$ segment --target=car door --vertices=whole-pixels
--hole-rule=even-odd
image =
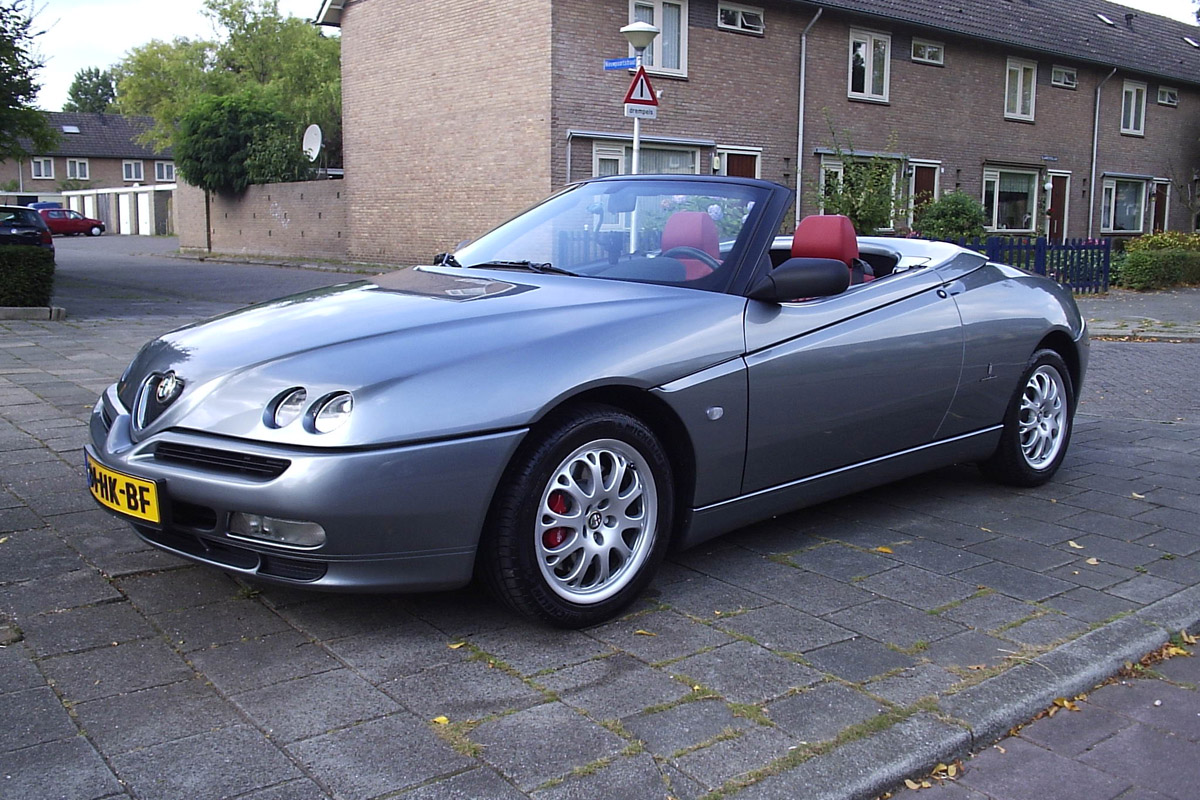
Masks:
[[[943,277],[934,270],[917,269],[853,287],[837,296],[781,305],[749,300],[745,324],[749,401],[744,494],[837,469],[929,443],[934,437],[956,393],[963,360],[963,339],[958,309],[943,287]]]
[[[86,232],[85,220],[81,214],[72,210],[62,212],[65,218],[63,222],[64,226],[64,232],[73,234],[77,234]]]

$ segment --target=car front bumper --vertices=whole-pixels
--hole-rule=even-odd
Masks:
[[[459,587],[470,581],[478,542],[491,497],[510,458],[526,431],[522,429],[441,441],[361,450],[345,449],[289,448],[177,430],[164,431],[138,442],[131,441],[131,419],[111,388],[99,399],[91,416],[88,455],[103,467],[158,484],[162,520],[157,525],[125,516],[145,542],[183,557],[272,583],[333,591],[421,591]],[[233,511],[317,523],[326,533],[324,545],[304,549],[230,534],[228,521]]]

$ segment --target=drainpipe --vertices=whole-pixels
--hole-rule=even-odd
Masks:
[[[807,38],[810,31],[821,17],[823,13],[823,8],[818,7],[816,14],[802,32],[801,43],[798,101],[798,131],[796,165],[795,169],[797,204],[797,217],[802,201],[802,174],[804,154],[805,120],[806,86]]]
[[[1095,90],[1095,100],[1094,121],[1092,143],[1091,168],[1089,187],[1088,239],[1093,238],[1094,224],[1094,208],[1098,145],[1101,89],[1116,72],[1118,68],[1114,68],[1100,83]]]

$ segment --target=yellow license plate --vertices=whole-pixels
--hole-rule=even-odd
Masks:
[[[156,483],[107,468],[99,463],[85,450],[85,457],[88,487],[91,494],[101,505],[120,514],[156,525],[161,523],[161,513],[158,494],[158,487]]]

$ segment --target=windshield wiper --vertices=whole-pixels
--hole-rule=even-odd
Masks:
[[[433,264],[436,266],[447,266],[455,268],[461,268],[462,265],[458,262],[453,253],[447,252],[434,255]]]
[[[578,276],[576,273],[557,267],[547,262],[542,263],[525,260],[513,261],[496,260],[473,264],[466,268],[522,269],[539,273],[549,273],[573,276]]]

